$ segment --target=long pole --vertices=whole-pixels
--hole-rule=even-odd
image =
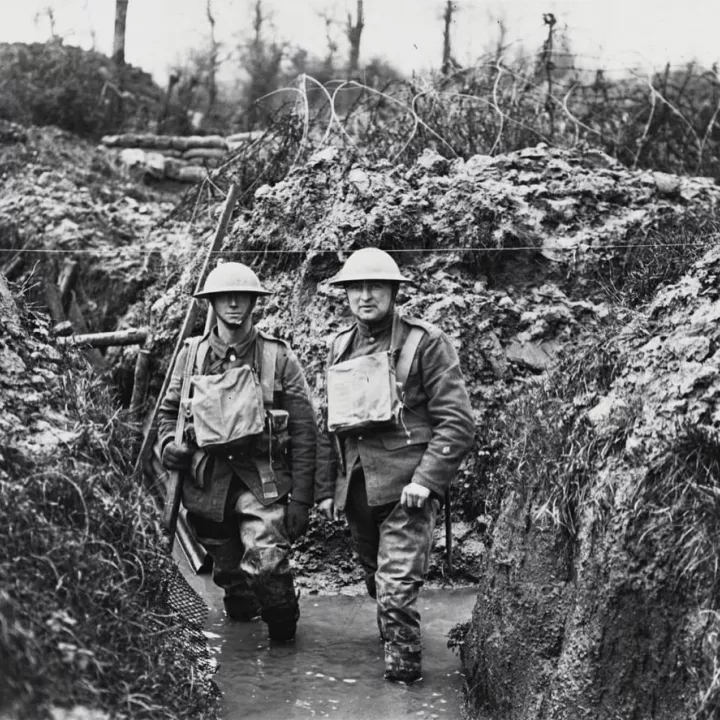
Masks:
[[[170,381],[175,363],[185,340],[193,330],[200,312],[200,303],[193,297],[184,318],[169,366],[152,412],[146,421],[144,437],[134,467],[135,473],[141,472],[156,436],[155,423],[159,409]],[[197,280],[194,293],[200,292],[213,255],[220,249],[240,191],[238,184],[231,184],[221,214]],[[169,518],[171,530],[169,542],[172,549],[176,530],[188,558],[198,557],[198,553],[191,547],[185,545],[194,540],[185,525],[184,517],[179,512],[179,505],[173,508]],[[193,571],[197,572],[200,566],[193,563]]]
[[[155,435],[155,422],[160,405],[169,384],[174,365],[184,341],[191,333],[196,323],[199,314],[200,306],[198,300],[193,297],[186,313],[162,387],[152,412],[146,424],[146,431],[135,464],[135,472],[140,471],[146,459]],[[200,291],[212,257],[220,248],[240,190],[238,185],[232,184],[228,192],[223,209],[210,246],[207,253],[195,287],[195,293]]]
[[[450,488],[448,487],[445,493],[445,528],[446,550],[446,556],[448,573],[448,577],[452,580],[453,574],[452,545],[452,533],[451,510],[451,501]]]

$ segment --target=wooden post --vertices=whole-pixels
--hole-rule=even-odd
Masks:
[[[45,298],[48,309],[54,325],[56,326],[66,321],[66,318],[61,299],[60,293],[57,287],[52,281],[46,280],[45,283]]]
[[[64,262],[59,275],[58,284],[61,300],[64,308],[69,307],[70,294],[74,288],[78,274],[78,265],[77,261],[72,260],[68,260]]]
[[[133,329],[122,330],[100,333],[77,334],[66,337],[58,338],[57,343],[63,345],[88,345],[93,348],[142,344],[147,340],[148,334],[147,328]]]
[[[136,360],[133,381],[133,389],[129,409],[129,415],[133,418],[139,419],[145,406],[149,380],[150,356],[150,338],[148,338],[143,346],[139,348]]]
[[[70,294],[68,313],[68,318],[72,323],[75,331],[81,335],[89,335],[89,328],[80,307],[75,289]],[[102,370],[106,369],[107,365],[104,356],[94,347],[88,350],[88,358],[91,364],[98,369]]]

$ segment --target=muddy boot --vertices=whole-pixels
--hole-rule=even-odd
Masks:
[[[231,620],[248,622],[260,616],[261,612],[260,606],[256,599],[252,596],[236,595],[226,593],[223,600],[226,614]]]
[[[407,684],[411,684],[422,679],[421,664],[421,644],[404,644],[385,642],[385,671],[384,678],[388,681]]]
[[[300,613],[298,603],[291,606],[274,607],[264,608],[262,611],[262,618],[267,624],[270,639],[277,642],[288,643],[293,641],[296,633],[297,623]]]

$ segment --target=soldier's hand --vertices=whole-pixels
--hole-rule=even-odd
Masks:
[[[430,494],[430,490],[427,488],[415,482],[411,482],[403,488],[401,496],[401,504],[408,508],[422,508]]]
[[[288,504],[285,519],[286,527],[291,544],[307,532],[309,521],[309,513],[310,507],[304,503],[299,502],[291,499]]]
[[[194,451],[186,444],[177,445],[173,440],[164,447],[161,460],[163,465],[170,470],[180,471],[189,469]]]
[[[334,498],[327,498],[318,503],[318,510],[325,518],[329,520],[338,519],[338,515],[335,510]]]

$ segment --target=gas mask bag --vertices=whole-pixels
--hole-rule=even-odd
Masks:
[[[265,421],[262,388],[256,373],[250,366],[244,365],[216,375],[196,375],[192,377],[193,393],[191,400],[191,410],[196,441],[199,447],[205,449],[225,446],[260,435],[263,431]]]
[[[397,423],[401,405],[397,390],[395,369],[390,352],[382,352],[347,360],[332,366],[327,371],[328,431],[350,434],[366,429],[393,426]]]

